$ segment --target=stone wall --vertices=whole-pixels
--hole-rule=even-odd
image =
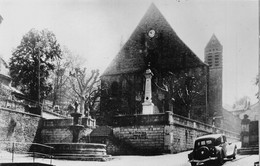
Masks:
[[[129,154],[152,154],[171,153],[175,153],[192,149],[193,148],[193,144],[196,138],[203,135],[215,133],[224,133],[227,137],[230,142],[238,141],[240,137],[239,133],[235,133],[230,131],[224,130],[207,125],[197,121],[191,120],[187,118],[167,112],[168,113],[162,114],[145,115],[125,116],[121,116],[115,117],[113,130],[114,136],[117,140],[116,148],[114,143],[114,148],[110,145],[108,145],[108,154],[124,154],[128,151],[132,152]]]
[[[69,119],[47,119],[43,120],[43,123],[41,131],[41,143],[53,143],[68,142],[72,142],[73,137],[72,134],[71,130],[69,129],[70,127],[73,123],[72,118],[67,118]],[[80,119],[80,124],[81,124],[85,127],[84,129],[80,131],[79,138],[81,142],[86,142],[83,140],[88,138],[87,137],[95,126],[95,120],[88,118],[84,118]]]
[[[28,151],[30,147],[30,143],[37,141],[36,133],[40,126],[40,123],[41,117],[36,115],[27,113],[20,111],[15,111],[11,109],[5,108],[0,107],[0,149],[3,150],[10,150],[11,144],[11,143],[16,142],[15,145],[15,149],[19,151]]]
[[[137,154],[150,154],[163,153],[164,151],[164,126],[162,125],[155,125],[157,126],[149,125],[145,126],[141,125],[142,126],[135,126],[115,127],[113,130],[115,138],[116,137],[123,141],[127,144],[131,144],[133,149],[134,149]]]
[[[168,139],[164,142],[168,143],[166,149],[170,149],[171,153],[176,153],[182,151],[188,150],[193,148],[193,144],[196,138],[203,135],[217,133],[222,133],[226,135],[229,142],[236,142],[240,140],[240,135],[241,134],[230,131],[218,128],[213,127],[209,125],[196,121],[183,117],[176,115],[172,115],[172,120],[170,120],[170,124],[165,126],[165,139]]]

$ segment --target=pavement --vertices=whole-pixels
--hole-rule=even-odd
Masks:
[[[121,165],[128,166],[156,166],[160,165],[167,166],[174,166],[172,165],[181,166],[187,166],[189,165],[187,156],[190,151],[186,151],[188,152],[184,152],[176,154],[169,154],[153,156],[113,156],[113,159],[109,161],[104,162],[92,161],[84,161],[62,160],[58,160],[54,159],[51,164],[58,166],[87,166],[85,165],[92,166],[123,166]],[[16,162],[33,162],[33,158],[29,157],[25,154],[15,154],[13,158],[15,163]],[[12,162],[12,154],[8,152],[3,152],[3,150],[0,154],[0,159],[1,163],[5,163]],[[35,162],[50,164],[50,159],[36,158],[35,157]]]
[[[189,164],[187,155],[192,151],[188,151],[175,154],[168,154],[152,156],[113,156],[113,159],[109,161],[104,162],[94,161],[82,161],[64,160],[60,160],[54,159],[51,161],[50,159],[36,158],[34,159],[25,154],[14,154],[14,156],[13,157],[11,153],[4,151],[0,151],[0,163],[5,163],[12,162],[12,157],[14,162],[36,162],[48,164],[52,164],[58,166],[114,166],[168,166],[190,166],[190,162]],[[223,166],[254,166],[254,162],[258,161],[259,157],[258,155],[237,155],[237,159],[233,160],[227,160]]]

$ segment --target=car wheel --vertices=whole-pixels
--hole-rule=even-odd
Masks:
[[[191,166],[196,166],[197,164],[195,162],[191,162]]]
[[[235,146],[234,152],[232,158],[235,159],[236,159],[237,149]]]
[[[219,166],[223,165],[224,161],[223,154],[220,152],[218,156],[217,162],[217,166]]]

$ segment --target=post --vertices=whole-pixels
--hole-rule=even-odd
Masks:
[[[42,111],[40,101],[40,55],[38,55],[38,106],[40,110],[40,114],[42,117]]]
[[[260,92],[260,20],[259,22],[260,18],[260,3],[258,0],[258,19],[259,17],[258,21],[259,25],[258,29],[259,27],[258,31],[259,29],[258,34],[258,60],[259,58],[258,67],[258,94],[259,92],[258,96],[259,102],[260,104],[260,94],[259,96]],[[260,139],[260,135],[259,137],[260,133],[260,110],[258,113],[258,139],[259,155],[259,162],[260,160],[260,145],[259,147]]]
[[[35,161],[35,152],[33,152],[33,164]]]
[[[12,144],[12,162],[14,162],[14,141]]]

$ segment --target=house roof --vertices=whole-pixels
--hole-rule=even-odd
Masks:
[[[101,76],[109,75],[126,73],[140,71],[144,72],[147,66],[145,59],[149,56],[155,59],[154,61],[158,64],[157,67],[163,69],[169,69],[174,70],[178,69],[191,68],[201,66],[208,66],[203,62],[201,61],[185,43],[181,40],[173,29],[156,6],[152,3],[146,13],[143,17],[138,25],[128,40]],[[148,35],[153,30],[152,34]]]
[[[240,114],[239,115],[240,119],[244,119],[243,118],[246,113],[248,115],[248,119],[250,119],[252,121],[258,120],[258,114],[260,113],[258,113],[260,109],[260,107],[259,100],[258,102],[250,106],[250,107]]]

